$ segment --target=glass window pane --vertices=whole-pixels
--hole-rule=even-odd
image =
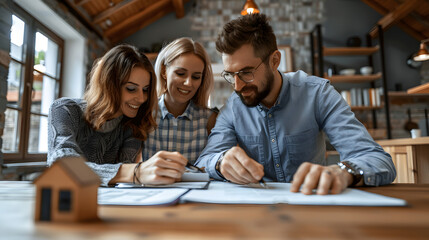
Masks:
[[[7,108],[5,112],[5,123],[4,130],[2,138],[3,139],[2,150],[5,153],[17,153],[19,150],[19,133],[20,113],[19,111]]]
[[[9,65],[8,82],[7,100],[8,102],[7,103],[9,107],[14,107],[18,108],[21,107],[21,97],[23,89],[23,84],[24,66],[16,62],[12,61],[11,61]]]
[[[19,61],[23,62],[25,58],[24,57],[24,51],[23,53],[24,47],[24,43],[25,23],[21,19],[14,15],[12,15],[12,20],[11,35],[10,33],[11,39],[11,48],[10,53],[11,57]]]
[[[33,73],[33,85],[31,98],[32,100],[31,111],[32,113],[47,114],[49,113],[49,108],[52,103],[57,97],[57,81],[49,77],[43,75],[35,71]]]
[[[57,68],[58,64],[58,54],[59,48],[57,44],[47,37],[40,32],[36,32],[35,55],[34,68],[42,72],[54,77],[58,77],[58,73]]]
[[[32,114],[31,113],[30,125],[30,129],[28,147],[28,152],[31,153],[47,153],[48,145],[48,117],[40,116]]]

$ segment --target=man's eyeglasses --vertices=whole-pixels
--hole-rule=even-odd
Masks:
[[[270,54],[268,56],[264,58],[258,66],[251,70],[243,70],[236,72],[231,72],[223,71],[221,75],[227,82],[234,86],[235,84],[235,75],[237,75],[239,79],[246,83],[249,83],[254,81],[254,72],[256,72],[259,67],[267,58]]]

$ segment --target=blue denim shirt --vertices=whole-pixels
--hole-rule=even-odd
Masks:
[[[347,160],[364,171],[364,180],[366,185],[382,185],[391,183],[396,178],[396,171],[390,156],[374,141],[365,128],[355,117],[349,106],[340,95],[330,84],[328,80],[308,75],[302,71],[285,74],[281,73],[283,82],[282,87],[275,105],[269,109],[261,104],[255,107],[248,107],[243,104],[237,94],[233,93],[220,113],[209,137],[207,145],[196,162],[199,167],[205,167],[210,176],[216,179],[222,180],[214,168],[221,154],[237,144],[253,159],[263,165],[265,174],[264,179],[268,181],[290,182],[299,166],[304,162],[326,165],[324,132],[339,153],[341,160]]]

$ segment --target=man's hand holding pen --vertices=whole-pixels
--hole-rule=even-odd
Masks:
[[[254,160],[248,156],[242,148],[237,146],[232,148],[225,153],[221,162],[219,166],[219,172],[228,180],[235,183],[242,184],[257,183],[262,181],[264,185],[265,184],[262,179],[264,175],[264,166]]]

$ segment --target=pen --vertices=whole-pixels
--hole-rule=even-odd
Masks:
[[[260,181],[259,182],[259,183],[263,188],[267,188],[267,186],[264,180],[263,179],[262,177]]]
[[[203,168],[198,168],[200,167],[195,166],[188,162],[186,166],[184,166],[188,169],[185,171],[190,172],[196,173],[200,172],[204,173],[205,172]]]

